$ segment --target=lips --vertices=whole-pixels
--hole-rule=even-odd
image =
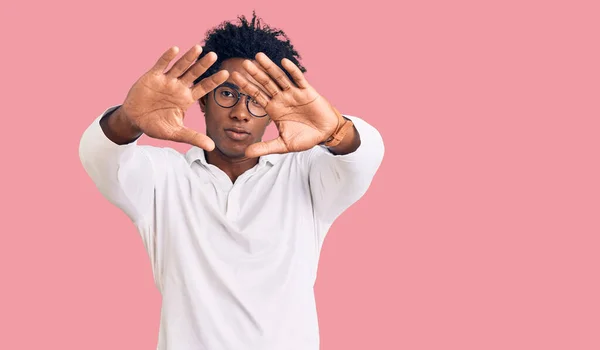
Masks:
[[[233,127],[235,128],[228,128],[224,130],[227,131],[232,131],[238,133],[242,133],[249,134],[251,133],[246,130],[242,128],[237,128]]]
[[[237,141],[241,141],[246,139],[250,137],[250,133],[246,130],[242,128],[229,128],[225,129],[225,132],[229,138],[230,138]]]

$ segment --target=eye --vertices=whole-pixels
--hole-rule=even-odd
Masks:
[[[234,96],[232,92],[228,90],[222,90],[221,92],[221,96],[229,98]]]

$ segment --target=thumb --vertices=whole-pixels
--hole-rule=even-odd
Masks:
[[[182,127],[174,134],[172,138],[173,141],[186,143],[203,149],[207,151],[212,151],[215,147],[214,141],[209,137],[194,130],[186,127]]]
[[[245,154],[248,158],[254,158],[262,156],[269,154],[278,153],[284,153],[288,152],[287,147],[280,136],[276,139],[255,143],[247,147]]]

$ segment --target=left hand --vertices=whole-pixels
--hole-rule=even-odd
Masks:
[[[324,141],[333,134],[338,126],[338,115],[330,103],[308,84],[299,68],[288,59],[282,59],[282,65],[294,79],[295,85],[289,79],[286,74],[263,53],[257,53],[256,60],[263,70],[262,70],[249,60],[244,61],[243,68],[268,92],[268,96],[254,84],[240,74],[235,71],[231,76],[235,83],[246,93],[253,97],[265,110],[276,126],[279,132],[279,137],[272,140],[259,142],[251,145],[246,149],[246,155],[251,158],[273,153],[297,152],[307,150]]]

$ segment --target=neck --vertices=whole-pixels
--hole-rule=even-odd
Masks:
[[[248,170],[254,167],[258,162],[258,158],[249,158],[245,157],[239,158],[231,158],[225,155],[220,151],[216,147],[213,151],[209,152],[204,151],[207,163],[211,164],[217,167],[227,174],[233,183],[234,183],[239,176]]]

